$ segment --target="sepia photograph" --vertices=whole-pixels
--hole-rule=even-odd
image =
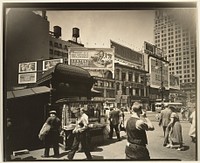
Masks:
[[[31,161],[107,161],[199,161],[198,127],[199,108],[198,91],[198,47],[199,43],[198,32],[198,1],[145,2],[141,1],[113,2],[36,2],[16,2],[2,2],[3,19],[2,82],[2,136],[2,162]]]

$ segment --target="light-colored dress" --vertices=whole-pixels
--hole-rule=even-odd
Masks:
[[[195,122],[196,124],[195,119],[195,112],[194,110],[190,116],[191,122],[191,126],[189,132],[189,136],[194,137],[196,137],[196,127]]]
[[[172,112],[171,117],[172,118],[174,119],[174,122],[173,122],[170,134],[170,138],[174,144],[175,143],[181,144],[183,143],[182,130],[182,126],[181,126],[178,114],[174,112]]]

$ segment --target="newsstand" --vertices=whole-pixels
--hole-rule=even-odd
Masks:
[[[51,88],[51,92],[49,98],[49,107],[46,107],[47,110],[46,113],[52,109],[56,110],[58,116],[61,120],[62,126],[62,130],[60,140],[60,144],[63,149],[68,150],[71,148],[73,141],[73,137],[72,130],[74,129],[76,120],[74,115],[71,110],[74,107],[84,107],[89,118],[89,132],[88,138],[92,146],[101,145],[104,140],[104,132],[106,125],[104,120],[103,103],[105,101],[97,101],[93,100],[93,97],[102,95],[102,93],[95,90],[92,87],[96,80],[90,75],[88,71],[80,67],[59,63],[54,67],[43,74],[42,78],[37,81],[37,84],[40,85],[47,86]]]

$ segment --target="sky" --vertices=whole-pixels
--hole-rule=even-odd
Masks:
[[[53,31],[53,26],[60,26],[62,29],[62,34],[61,38],[64,40],[72,40],[72,28],[76,27],[80,29],[80,38],[77,40],[89,48],[110,48],[110,40],[112,40],[123,45],[135,50],[139,50],[143,49],[144,41],[149,41],[147,42],[153,43],[153,35],[154,19],[155,13],[154,15],[154,10],[102,10],[85,11],[77,10],[78,11],[72,10],[74,11],[47,11],[47,16],[50,23],[50,31]]]

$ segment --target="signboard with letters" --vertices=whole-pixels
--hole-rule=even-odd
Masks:
[[[150,69],[149,68],[150,78],[150,86],[156,88],[160,88],[161,86],[161,81],[162,79],[165,88],[168,89],[169,89],[169,79],[168,70],[168,66],[165,66],[163,62],[162,64],[162,61],[157,60],[153,58],[150,58],[150,65],[149,63]],[[159,68],[157,69],[156,70],[156,65]],[[162,77],[161,76],[162,73]],[[162,65],[162,68],[161,67]],[[162,72],[161,71],[162,69]]]
[[[112,48],[79,48],[73,47],[75,48],[69,48],[68,55],[69,53],[68,62],[71,66],[72,65],[78,66],[93,72],[94,74],[94,70],[96,71],[103,72],[110,71],[114,78],[114,49]],[[99,73],[99,75],[101,74],[103,73]],[[98,72],[97,75],[98,77]]]

